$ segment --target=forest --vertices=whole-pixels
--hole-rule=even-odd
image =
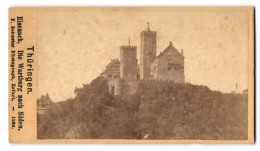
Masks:
[[[56,103],[52,102],[47,111],[43,114],[37,114],[37,131],[38,139],[179,139],[236,140],[247,139],[248,131],[248,108],[247,95],[239,94],[224,93],[217,91],[211,91],[208,87],[195,85],[187,83],[181,84],[172,82],[154,81],[140,81],[136,93],[129,95],[114,96],[109,93],[108,88],[107,81],[101,77],[98,77],[89,84],[84,84],[82,88],[76,88],[74,93],[77,97]],[[37,102],[42,101],[38,98]]]

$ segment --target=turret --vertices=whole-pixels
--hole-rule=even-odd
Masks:
[[[148,21],[148,26],[146,31],[141,32],[140,37],[141,35],[141,40],[140,57],[140,78],[143,79],[149,79],[150,77],[150,71],[151,65],[155,59],[156,57],[156,31],[151,31],[149,26],[149,22]]]
[[[130,37],[129,40],[129,45],[127,46],[121,46],[120,49],[120,78],[126,80],[136,80],[137,78],[137,64],[136,60],[137,60],[136,56],[137,46],[131,46],[130,43]]]

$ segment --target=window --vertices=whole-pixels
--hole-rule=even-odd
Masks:
[[[174,63],[176,64],[168,62],[168,70],[173,70],[171,69],[175,70],[184,69],[184,67],[180,64]]]
[[[168,70],[172,70],[171,69],[173,65],[173,63],[168,62]]]

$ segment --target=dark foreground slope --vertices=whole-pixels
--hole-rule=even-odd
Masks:
[[[176,84],[172,82],[150,81],[141,81],[135,94],[128,96],[113,96],[109,94],[106,81],[98,77],[88,85],[84,85],[83,88],[75,89],[76,98],[58,103],[53,103],[49,109],[42,115],[38,115],[37,119],[38,129],[38,139],[70,138],[85,139],[89,138],[132,139],[225,139],[247,139],[247,96],[239,94],[225,94],[215,91],[210,91],[207,87],[188,84]]]

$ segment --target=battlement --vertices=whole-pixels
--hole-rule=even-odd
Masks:
[[[124,45],[120,47],[120,50],[131,50],[135,51],[137,48],[137,46],[130,46]]]
[[[165,80],[167,79],[141,79],[136,81],[147,81],[156,82],[169,83],[173,83],[182,84],[185,82],[180,82],[172,80],[167,80],[169,79]]]
[[[142,35],[156,35],[158,33],[155,31],[143,31],[139,34]]]

